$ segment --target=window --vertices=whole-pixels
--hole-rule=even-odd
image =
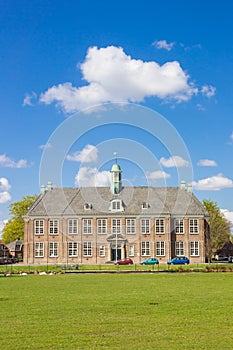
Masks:
[[[114,211],[123,211],[124,209],[123,205],[121,200],[113,200],[111,203],[111,210]]]
[[[44,243],[42,242],[37,242],[35,243],[34,244],[34,256],[37,257],[44,257]]]
[[[50,234],[56,234],[54,235],[58,234],[58,220],[50,220],[49,225],[49,230]]]
[[[144,234],[149,234],[150,232],[150,219],[142,219],[141,222],[141,232]]]
[[[195,242],[190,242],[190,256],[199,256],[199,242],[197,241],[193,241]]]
[[[181,256],[185,255],[184,248],[184,242],[176,242],[175,245],[175,252],[176,256]]]
[[[119,219],[112,219],[112,233],[116,233],[115,234],[121,233],[121,220]]]
[[[164,219],[156,219],[156,233],[160,234],[165,232],[164,225]]]
[[[91,257],[92,255],[92,242],[84,242],[83,245],[83,256],[86,257]]]
[[[86,234],[92,234],[92,220],[90,219],[84,219],[83,222],[83,233]]]
[[[195,234],[199,232],[199,230],[198,219],[190,219],[189,221],[190,233]]]
[[[100,257],[105,257],[105,246],[101,245],[99,248],[99,253]]]
[[[84,210],[90,210],[94,207],[91,206],[93,205],[89,203],[85,203],[84,206]]]
[[[142,207],[142,209],[146,209],[150,208],[150,207],[149,203],[145,202],[143,202]]]
[[[161,241],[163,242],[156,242],[156,255],[159,256],[165,256],[165,242]]]
[[[126,219],[126,233],[133,234],[136,232],[135,223],[135,219]]]
[[[44,221],[42,220],[35,220],[34,225],[34,233],[37,235],[43,235],[44,233]]]
[[[76,242],[68,242],[68,256],[71,257],[77,257],[78,255],[78,243]]]
[[[98,219],[97,224],[98,230],[98,234],[106,234],[107,232],[107,220],[105,219]]]
[[[175,232],[179,234],[183,234],[184,232],[184,224],[183,219],[176,219],[175,222]]]
[[[58,257],[58,243],[56,242],[50,242],[49,245],[49,257]]]
[[[150,256],[150,242],[141,242],[141,255],[144,256]]]
[[[78,223],[76,219],[72,219],[68,220],[68,233],[71,234],[77,234],[78,232]]]
[[[131,245],[129,247],[129,256],[134,256],[134,247],[135,246]]]

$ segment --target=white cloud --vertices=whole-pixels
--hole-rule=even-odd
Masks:
[[[152,180],[165,179],[170,177],[170,174],[167,173],[163,171],[159,170],[158,171],[148,172],[146,172],[146,175],[148,179]]]
[[[0,191],[9,191],[11,187],[11,185],[10,185],[8,180],[6,178],[2,177],[1,179],[0,177]]]
[[[75,87],[69,82],[62,84],[56,85],[50,88],[40,96],[40,101],[46,104],[50,104],[54,102],[66,112],[69,113],[84,109],[96,105],[109,102],[141,102],[147,97],[157,97],[161,99],[173,99],[178,102],[189,100],[198,91],[189,80],[189,77],[177,61],[168,62],[161,66],[156,61],[146,62],[139,59],[134,59],[125,53],[121,47],[109,46],[105,48],[90,47],[84,62],[79,67],[82,71],[83,79],[89,84],[81,87]]]
[[[109,171],[100,171],[99,172],[97,168],[85,167],[81,167],[76,175],[75,180],[75,185],[81,187],[94,186],[92,187],[109,186],[110,184],[110,176]]]
[[[233,142],[233,131],[232,134],[231,133],[230,137]]]
[[[208,178],[202,179],[197,182],[193,181],[192,186],[193,184],[193,188],[197,190],[214,191],[218,191],[225,188],[233,188],[233,182],[231,179],[224,177],[220,172],[220,174]]]
[[[50,143],[46,143],[48,144],[43,144],[39,146],[39,149],[44,150],[46,150],[52,148],[52,144]]]
[[[165,159],[167,158],[162,157],[160,160],[160,162],[163,166],[168,168],[175,167],[179,168],[182,167],[187,167],[189,166],[189,162],[181,157],[179,156],[170,156],[172,157]]]
[[[98,158],[98,148],[94,146],[89,144],[85,146],[82,151],[77,151],[70,155],[67,155],[66,159],[70,161],[80,162],[85,163],[96,162]]]
[[[209,98],[214,96],[216,93],[216,88],[214,86],[208,85],[204,85],[203,87],[202,85],[201,93],[205,96]]]
[[[0,237],[1,235],[1,234],[5,225],[8,221],[8,219],[2,219],[4,220],[0,220]]]
[[[210,167],[216,167],[217,165],[216,161],[214,160],[204,159],[200,159],[202,160],[199,160],[198,164],[199,166]]]
[[[25,97],[23,101],[23,106],[33,106],[33,99],[34,101],[37,97],[37,94],[34,92],[30,93],[32,94],[25,94]]]
[[[154,46],[158,49],[164,49],[168,51],[169,51],[174,47],[175,43],[176,42],[167,43],[167,41],[165,40],[161,40],[159,41],[155,41],[153,42],[153,46]]]
[[[4,154],[0,154],[0,166],[8,168],[24,168],[29,166],[26,160],[22,159],[17,162],[8,157]]]
[[[0,203],[2,204],[7,202],[11,200],[11,196],[9,192],[5,191],[1,192],[0,193]]]
[[[228,209],[221,209],[221,211],[224,215],[227,220],[231,223],[231,224],[233,228],[233,211],[229,211]]]

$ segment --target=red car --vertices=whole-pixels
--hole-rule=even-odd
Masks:
[[[133,264],[133,260],[129,258],[123,258],[125,259],[116,260],[118,261],[114,264],[119,265],[129,265]]]

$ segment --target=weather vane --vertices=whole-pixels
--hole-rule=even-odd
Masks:
[[[117,152],[114,152],[114,154],[116,162],[117,164]]]

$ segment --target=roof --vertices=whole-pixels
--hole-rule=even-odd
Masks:
[[[121,172],[121,168],[119,164],[117,163],[113,164],[112,167],[111,172]]]
[[[29,209],[25,217],[36,216],[55,216],[92,215],[109,215],[113,216],[120,215],[184,215],[190,215],[207,216],[208,214],[203,205],[198,200],[193,193],[187,191],[187,190],[176,187],[124,187],[120,193],[116,195],[112,194],[109,187],[84,187],[82,188],[55,188],[40,195],[35,202]],[[114,212],[110,210],[111,206],[111,201],[115,199],[121,200],[124,208],[124,212]],[[90,204],[89,209],[85,209],[85,204]],[[142,208],[143,203],[147,204],[145,209]]]

